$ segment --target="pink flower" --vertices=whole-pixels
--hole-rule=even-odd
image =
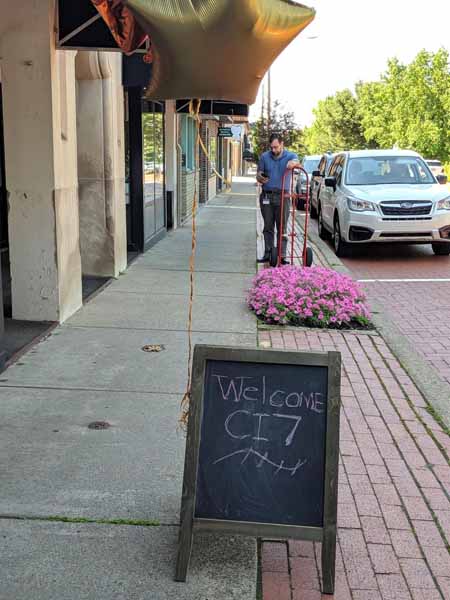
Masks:
[[[303,268],[290,266],[263,270],[255,277],[247,299],[248,307],[267,322],[302,324],[309,326],[338,326],[358,320],[363,323],[370,319],[370,312],[366,304],[366,297],[359,285],[349,277],[321,267]]]

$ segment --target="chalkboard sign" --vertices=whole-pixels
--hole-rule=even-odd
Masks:
[[[176,580],[186,580],[193,530],[211,530],[248,535],[303,539],[323,542],[323,593],[334,593],[340,391],[340,354],[335,352],[321,354],[208,346],[195,346],[191,407],[186,452],[179,547]]]

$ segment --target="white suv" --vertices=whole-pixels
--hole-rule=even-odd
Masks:
[[[320,237],[325,238],[332,233],[336,255],[345,256],[354,244],[376,242],[431,243],[434,253],[440,255],[450,255],[450,191],[439,183],[422,157],[415,152],[402,150],[365,150],[338,153],[335,157],[321,192],[318,207],[318,227]]]

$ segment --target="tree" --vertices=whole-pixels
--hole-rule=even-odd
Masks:
[[[348,88],[320,101],[314,111],[315,119],[311,127],[305,129],[305,142],[309,154],[319,154],[328,150],[337,151],[348,149],[366,148],[368,144],[365,138],[358,105],[358,100]]]
[[[282,135],[286,147],[295,152],[301,157],[305,154],[305,149],[302,130],[295,121],[294,112],[285,112],[282,105],[279,101],[275,101],[271,111],[270,130],[268,127],[267,118],[261,118],[251,125],[253,148],[254,152],[259,156],[268,149],[269,139],[271,133],[278,133]]]
[[[442,49],[435,53],[422,50],[411,64],[405,66],[395,59],[389,61],[387,70],[379,82],[356,85],[362,123],[366,140],[384,147],[398,146],[407,149],[412,149],[427,157],[438,158],[447,162],[450,158],[450,75],[448,51]]]
[[[158,164],[163,162],[163,114],[150,112],[142,114],[143,142],[143,156],[145,164]]]

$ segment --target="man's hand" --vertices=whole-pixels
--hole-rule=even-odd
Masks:
[[[295,160],[292,160],[288,162],[286,166],[287,169],[293,169],[301,166],[299,161]]]
[[[258,172],[256,178],[257,182],[263,185],[267,183],[269,180],[269,178],[264,176],[263,176],[261,172]]]

